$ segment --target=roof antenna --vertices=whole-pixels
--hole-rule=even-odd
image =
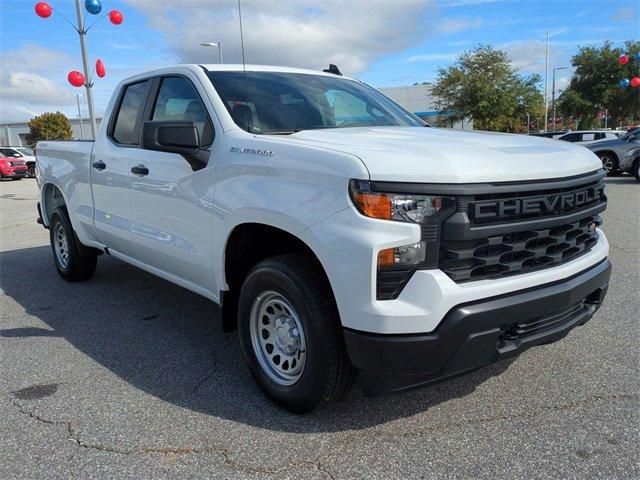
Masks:
[[[342,76],[342,72],[339,69],[335,64],[330,64],[328,69],[324,69],[323,72],[329,73],[337,75]]]
[[[248,104],[248,90],[246,74],[246,69],[245,54],[243,34],[242,12],[241,7],[241,0],[237,0],[238,5],[239,17],[239,21],[241,41],[241,47],[243,70],[243,75],[245,94],[245,104]],[[247,124],[245,130],[250,133],[249,123],[249,119],[247,116]]]

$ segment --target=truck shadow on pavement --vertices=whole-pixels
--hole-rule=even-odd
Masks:
[[[167,402],[198,412],[271,430],[297,432],[333,432],[364,429],[421,412],[440,403],[472,393],[478,385],[506,370],[511,362],[504,361],[450,381],[406,393],[374,398],[364,398],[356,386],[344,401],[307,416],[293,415],[274,405],[258,390],[243,363],[236,334],[226,334],[221,331],[217,307],[206,299],[110,257],[100,256],[96,275],[88,282],[70,284],[60,278],[54,268],[50,248],[45,246],[0,253],[0,286],[5,294],[20,304],[28,315],[36,317],[47,325],[0,329],[0,338],[60,337],[134,387]],[[50,376],[55,375],[54,365]]]

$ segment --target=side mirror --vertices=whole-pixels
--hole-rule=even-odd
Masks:
[[[209,152],[200,149],[200,143],[199,134],[195,123],[188,121],[145,121],[142,127],[142,148],[149,150],[161,151],[171,153],[181,154],[194,170],[198,170],[202,168],[207,164]]]

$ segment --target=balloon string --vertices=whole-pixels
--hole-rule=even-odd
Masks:
[[[80,34],[81,33],[79,28],[65,16],[61,13],[60,13],[56,10],[52,8],[51,9],[52,11],[63,18],[66,21]]]
[[[85,33],[89,31],[94,25],[105,18],[109,16],[109,14],[105,14],[105,15],[101,17],[96,20],[87,28],[85,28]]]

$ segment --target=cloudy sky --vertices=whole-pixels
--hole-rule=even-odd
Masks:
[[[551,65],[565,66],[580,45],[601,44],[606,38],[620,45],[625,39],[640,38],[640,2],[635,0],[242,0],[246,58],[248,63],[275,64],[321,69],[334,62],[345,72],[378,87],[402,85],[433,80],[438,67],[451,64],[458,54],[480,43],[491,44],[508,52],[512,61],[524,71],[544,73],[545,30],[551,32]],[[217,61],[217,49],[198,46],[202,41],[222,42],[226,64],[241,60],[237,0],[102,0],[104,12],[119,8],[125,15],[125,22],[117,28],[105,20],[94,25],[89,36],[89,53],[92,59],[101,58],[107,66],[108,76],[95,82],[96,107],[99,113],[103,111],[117,82],[137,71],[180,62],[211,63]],[[75,94],[83,91],[69,86],[66,81],[67,71],[81,68],[78,39],[72,27],[56,14],[46,20],[39,19],[33,12],[33,0],[0,0],[0,122],[26,120],[42,111],[59,110],[76,117]],[[75,19],[74,0],[50,0],[50,5],[70,19]],[[558,78],[560,88],[565,84],[568,71]]]

